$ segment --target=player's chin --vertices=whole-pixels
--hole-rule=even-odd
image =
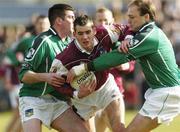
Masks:
[[[89,43],[87,43],[87,45],[85,47],[86,50],[90,52],[92,51],[93,47],[93,45]]]

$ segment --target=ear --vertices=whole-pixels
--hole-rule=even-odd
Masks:
[[[149,14],[148,13],[144,15],[145,21],[148,22],[149,22],[150,18]]]
[[[92,27],[94,35],[97,33],[96,27],[94,26]]]
[[[57,17],[55,21],[57,24],[61,24],[63,20],[59,17]]]

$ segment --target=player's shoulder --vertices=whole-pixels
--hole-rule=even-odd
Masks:
[[[77,52],[77,48],[74,43],[74,41],[73,41],[62,51],[64,52],[59,53],[56,57],[56,59],[61,60],[65,60],[63,61],[68,60],[69,60],[73,58],[73,57],[76,53]]]
[[[95,34],[100,35],[104,35],[108,34],[107,29],[106,30],[105,26],[98,26],[96,27],[96,31],[97,33]]]
[[[49,33],[49,31],[45,31],[47,32],[43,32],[38,35],[34,37],[32,44],[32,46],[35,50],[36,49],[43,44],[47,43],[47,42],[52,35],[52,34]]]
[[[103,26],[97,26],[96,29],[96,35],[95,35],[98,40],[102,40],[103,38],[108,36],[108,32],[106,28]]]

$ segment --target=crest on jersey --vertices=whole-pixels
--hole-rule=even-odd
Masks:
[[[28,52],[26,56],[27,59],[31,59],[33,56],[35,52],[35,49],[33,48],[31,48]]]
[[[31,65],[29,63],[25,62],[22,64],[22,68],[23,67],[29,68]]]
[[[133,47],[136,46],[139,42],[139,40],[135,39],[130,39],[129,45],[131,46],[129,47]]]
[[[52,66],[50,70],[50,72],[56,73],[57,71],[57,67],[56,66]]]
[[[107,52],[104,48],[102,45],[100,48],[99,46],[98,52],[99,50],[100,54],[108,53]]]

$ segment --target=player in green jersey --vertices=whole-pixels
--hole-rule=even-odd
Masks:
[[[48,73],[49,70],[54,57],[65,49],[71,40],[69,37],[73,29],[74,14],[74,10],[71,6],[64,4],[55,4],[49,9],[48,16],[51,26],[49,30],[38,35],[34,40],[31,47],[26,55],[25,60],[19,73],[19,79],[23,82],[23,86],[20,90],[19,97],[20,111],[21,119],[23,124],[23,128],[25,132],[41,132],[41,124],[43,124],[49,128],[52,128],[59,131],[74,131],[78,132],[81,131],[86,132],[87,130],[86,126],[84,125],[82,120],[75,114],[71,108],[67,103],[68,98],[64,95],[58,94],[51,86],[59,86],[65,83],[64,78],[54,73]]]
[[[104,54],[90,63],[76,66],[69,71],[67,78],[67,82],[69,82],[73,79],[75,75],[77,76],[84,72],[89,71],[99,71],[103,70],[122,64],[131,60],[137,60],[141,66],[146,79],[150,87],[145,93],[145,97],[146,101],[139,112],[128,126],[125,131],[128,132],[147,132],[157,127],[162,123],[169,123],[175,117],[179,114],[180,106],[180,82],[178,76],[179,71],[176,62],[171,42],[169,40],[164,33],[160,28],[156,26],[155,22],[155,12],[153,4],[149,1],[138,0],[134,0],[129,4],[128,9],[128,21],[130,26],[134,32],[134,38],[124,41],[123,41],[119,49],[121,51],[115,50],[106,54]]]

